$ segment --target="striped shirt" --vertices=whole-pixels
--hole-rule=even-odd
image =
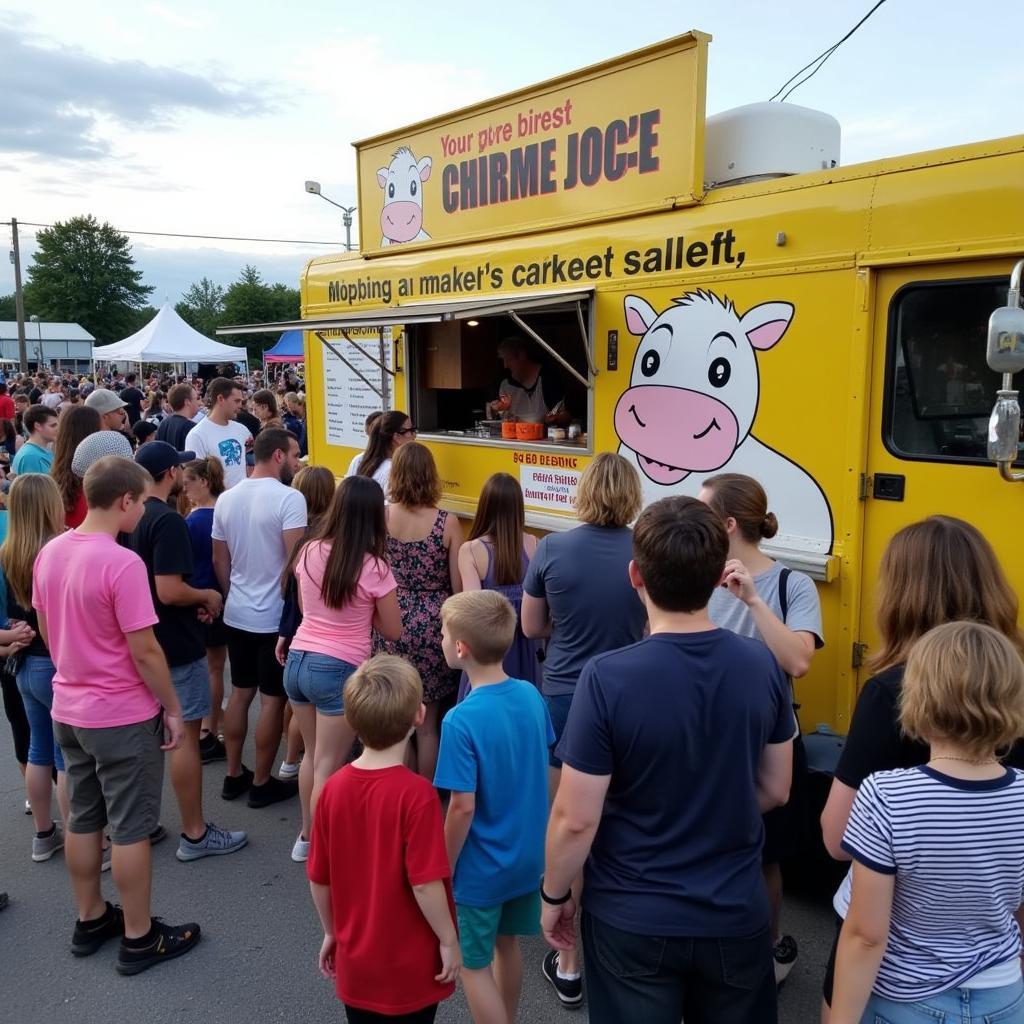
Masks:
[[[981,972],[1014,959],[1021,954],[1021,932],[1013,916],[1024,900],[1024,772],[1011,768],[999,779],[971,781],[952,778],[927,766],[874,773],[859,788],[841,846],[857,861],[873,871],[896,876],[888,944],[873,989],[878,995],[898,1001],[917,1001],[968,983]]]

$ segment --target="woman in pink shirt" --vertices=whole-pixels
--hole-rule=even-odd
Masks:
[[[388,537],[382,489],[369,477],[350,477],[341,482],[315,534],[302,548],[295,565],[302,619],[291,645],[285,665],[284,686],[302,734],[306,753],[298,773],[303,825],[292,851],[292,860],[305,861],[308,857],[311,818],[318,794],[328,778],[343,764],[356,738],[344,715],[342,692],[346,680],[371,653],[371,629],[390,639],[400,639],[402,628],[395,581],[386,559]]]

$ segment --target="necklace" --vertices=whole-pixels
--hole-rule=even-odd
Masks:
[[[991,759],[981,760],[963,757],[948,755],[933,756],[930,760],[947,760],[961,762],[979,766],[984,765],[991,765],[1001,763],[996,759]]]

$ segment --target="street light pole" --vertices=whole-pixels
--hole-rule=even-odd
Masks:
[[[12,253],[15,283],[15,301],[20,371],[23,375],[27,373],[27,349],[25,333],[24,305],[21,274],[20,253],[18,226],[16,218],[12,218],[10,222],[13,242]]]
[[[41,334],[41,323],[39,315],[32,315],[29,320],[37,326],[37,344],[36,348],[37,362],[37,373],[41,372],[43,359],[43,346]],[[26,373],[27,371],[27,362],[26,364]]]
[[[358,208],[354,206],[347,207],[322,194],[320,182],[306,180],[305,185],[305,192],[317,196],[343,211],[343,224],[346,230],[346,251],[352,251],[351,232],[353,221],[352,215]]]

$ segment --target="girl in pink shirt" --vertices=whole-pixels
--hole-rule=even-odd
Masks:
[[[310,822],[319,792],[328,778],[343,764],[356,737],[345,719],[342,692],[346,680],[370,655],[372,627],[390,639],[400,639],[402,628],[394,578],[386,560],[387,538],[383,492],[377,483],[368,477],[350,477],[341,482],[328,510],[311,539],[303,545],[295,564],[302,618],[285,662],[284,686],[303,737],[305,753],[298,775],[303,825],[292,851],[292,860],[306,861],[309,851]]]

